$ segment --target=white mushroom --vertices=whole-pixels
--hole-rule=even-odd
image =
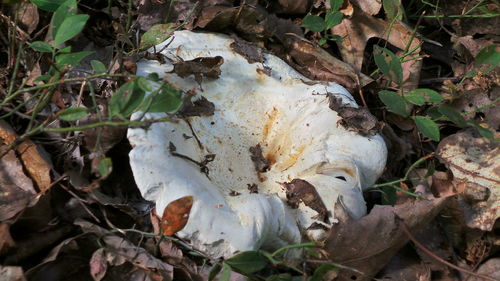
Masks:
[[[385,165],[387,151],[382,136],[365,137],[344,128],[337,113],[329,108],[328,93],[340,98],[347,105],[357,107],[351,95],[342,86],[332,83],[314,83],[298,73],[279,58],[269,54],[263,54],[263,62],[250,63],[229,47],[235,41],[226,35],[177,31],[171,39],[155,47],[171,61],[190,60],[200,57],[224,57],[220,77],[216,79],[203,78],[200,85],[192,76],[182,78],[172,72],[172,63],[161,64],[157,61],[143,60],[137,64],[137,74],[144,76],[156,72],[174,86],[187,91],[194,89],[197,93],[193,100],[203,97],[215,105],[214,115],[191,117],[170,122],[153,124],[149,130],[129,129],[128,136],[133,148],[130,154],[130,160],[136,182],[145,199],[156,202],[157,213],[161,217],[164,209],[170,202],[188,195],[193,196],[194,202],[187,225],[176,235],[189,240],[197,248],[217,257],[230,256],[236,252],[261,248],[273,249],[302,241],[301,232],[311,239],[320,239],[325,233],[324,229],[307,229],[314,223],[326,226],[335,221],[334,206],[340,197],[345,209],[355,218],[361,217],[367,212],[361,189],[371,186],[381,173]],[[331,215],[329,222],[318,217],[318,212],[301,202],[295,210],[288,206],[283,183],[300,178],[313,185]],[[263,157],[270,163],[270,171],[258,173],[251,158],[250,147],[261,147]],[[210,174],[201,173],[199,164],[171,154],[170,142],[175,146],[176,152],[200,162],[209,154],[215,154],[214,160],[206,165]],[[163,117],[163,114],[150,113],[143,118]],[[250,193],[248,187],[258,185],[258,193]],[[131,118],[138,118],[142,113],[137,113]]]

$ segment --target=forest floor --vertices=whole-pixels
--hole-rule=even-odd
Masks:
[[[469,280],[500,280],[499,238],[500,194],[500,75],[500,3],[496,0],[382,0],[282,0],[278,1],[190,0],[80,0],[5,0],[0,5],[0,262],[0,280],[247,280]],[[174,31],[183,29],[227,34],[274,54],[311,80],[335,82],[347,88],[361,107],[352,115],[342,115],[344,125],[364,135],[381,133],[388,147],[387,165],[378,182],[364,192],[369,214],[359,220],[344,220],[331,230],[331,236],[350,238],[329,240],[316,244],[299,260],[289,260],[277,253],[245,252],[227,260],[213,259],[174,235],[186,224],[181,221],[162,236],[154,210],[154,204],[143,199],[135,183],[128,157],[131,147],[126,137],[127,128],[152,125],[146,122],[130,121],[129,117],[146,102],[144,80],[135,75],[138,61],[143,58],[159,59],[145,50],[168,39]],[[163,93],[170,98],[161,99],[166,112],[181,108],[183,100],[171,91]],[[214,68],[199,63],[184,75],[207,76]],[[366,115],[366,109],[379,120],[375,122]],[[382,239],[384,233],[391,233],[391,239]],[[179,209],[189,212],[190,204]]]

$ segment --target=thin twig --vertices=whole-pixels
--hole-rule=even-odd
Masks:
[[[485,275],[479,274],[457,266],[443,259],[435,254],[430,250],[424,246],[424,245],[417,241],[415,237],[412,235],[404,221],[400,218],[396,216],[396,218],[400,220],[401,224],[401,228],[412,242],[421,250],[425,253],[439,262],[440,262],[450,267],[466,274],[472,275],[472,276],[486,280],[495,281],[499,281],[499,280]]]

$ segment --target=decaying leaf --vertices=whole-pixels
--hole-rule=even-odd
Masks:
[[[463,195],[463,206],[466,217],[467,224],[469,227],[481,229],[485,231],[491,231],[495,222],[500,216],[500,191],[498,187],[500,184],[500,171],[498,165],[500,162],[500,144],[482,137],[473,129],[469,129],[450,136],[442,140],[439,145],[437,150],[437,154],[442,162],[449,167],[453,174],[455,182],[460,183],[461,182],[466,184],[465,192]]]
[[[445,204],[447,197],[431,200],[421,200],[407,201],[403,204],[394,206],[384,206],[376,205],[368,215],[356,221],[336,214],[345,213],[340,204],[336,203],[335,215],[341,222],[333,225],[325,243],[325,249],[330,255],[331,260],[338,263],[359,270],[362,274],[341,268],[338,280],[371,280],[374,275],[384,267],[399,249],[407,243],[409,239],[402,229],[398,217],[403,220],[410,230],[413,231],[427,224],[435,217]]]
[[[249,148],[249,150],[251,154],[251,159],[255,166],[256,171],[259,172],[265,172],[269,170],[271,165],[271,164],[263,155],[262,149],[260,144],[256,144],[258,145]]]
[[[379,13],[379,12],[382,7],[382,0],[349,0],[351,3],[358,7],[364,12],[370,15],[374,15]]]
[[[235,52],[245,57],[249,64],[250,63],[262,62],[264,61],[262,51],[263,50],[254,44],[246,41],[239,38],[236,38],[234,42],[230,44],[231,49]]]
[[[338,45],[342,57],[345,62],[353,66],[355,71],[360,71],[362,67],[365,47],[370,38],[378,38],[383,39],[401,50],[405,50],[406,46],[411,42],[409,49],[412,50],[421,45],[420,39],[412,37],[412,30],[398,22],[389,22],[372,16],[364,12],[358,8],[355,8],[352,17],[348,18],[344,18],[341,24],[335,26],[332,30],[333,34],[339,35],[344,38],[343,42]],[[415,73],[420,73],[420,71],[415,71]],[[417,79],[414,83],[416,84]]]
[[[293,208],[297,208],[300,203],[303,203],[307,206],[314,210],[318,213],[317,217],[322,221],[328,223],[330,215],[324,203],[313,185],[306,181],[301,179],[294,179],[290,182],[286,183],[278,183],[286,189],[286,193],[287,203]]]
[[[198,116],[212,116],[214,113],[215,109],[215,105],[204,97],[202,95],[200,98],[193,101],[194,100],[185,101],[181,108],[177,113],[179,115],[183,117]]]
[[[181,230],[182,230],[187,223],[189,218],[189,214],[193,203],[193,196],[185,196],[169,203],[165,209],[161,221],[161,227],[163,235],[172,235]]]
[[[0,266],[0,280],[7,281],[26,281],[26,279],[24,275],[22,267],[18,266]]]
[[[99,281],[103,279],[106,273],[107,267],[106,253],[105,252],[103,248],[99,248],[93,253],[89,263],[90,265],[90,273],[94,281]]]
[[[4,223],[0,223],[0,255],[4,254],[11,248],[16,244],[11,236],[9,229],[9,225]]]
[[[45,192],[51,185],[51,178],[50,173],[51,169],[51,165],[47,157],[44,156],[45,154],[40,147],[35,144],[30,140],[25,140],[17,146],[15,150],[21,161],[24,168],[27,172],[27,174],[35,183],[40,192]],[[9,145],[16,140],[16,135],[14,131],[4,120],[0,120],[0,144]]]
[[[372,136],[378,133],[381,128],[381,124],[376,117],[371,114],[368,108],[364,107],[360,107],[356,108],[352,107],[342,104],[341,100],[337,98],[331,94],[329,94],[330,101],[329,106],[332,110],[336,111],[342,119],[341,124],[350,129],[359,133],[364,136]]]
[[[189,76],[194,75],[196,81],[200,84],[202,81],[203,77],[214,79],[218,78],[221,72],[219,67],[224,63],[224,59],[220,56],[214,57],[199,57],[192,60],[174,63],[174,67],[173,72],[180,77],[184,78]]]

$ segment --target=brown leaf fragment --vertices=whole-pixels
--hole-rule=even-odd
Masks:
[[[373,15],[378,14],[382,6],[382,1],[380,0],[349,0],[352,4],[358,7],[364,12],[370,15]]]
[[[276,1],[269,1],[270,7],[267,8],[277,14],[286,14],[290,15],[299,14],[304,14],[308,12],[313,2],[312,0],[280,0]]]
[[[251,155],[251,159],[254,164],[255,168],[258,173],[261,173],[269,171],[271,164],[263,155],[262,149],[259,143],[258,145],[249,148],[250,153]]]
[[[106,254],[104,250],[104,248],[99,248],[93,253],[89,263],[90,265],[90,273],[94,281],[99,281],[103,279],[106,274],[107,269],[107,265]]]
[[[15,246],[15,242],[12,237],[9,230],[9,225],[5,223],[0,223],[0,255],[4,255],[8,250],[14,246]]]
[[[383,39],[403,51],[412,38],[412,30],[398,22],[388,22],[370,15],[364,12],[360,8],[355,8],[352,17],[343,19],[343,21],[332,29],[332,33],[345,38],[338,46],[343,59],[347,64],[352,65],[355,71],[360,71],[363,63],[364,53],[365,47],[369,39],[374,37]],[[414,38],[410,45],[410,49],[412,50],[421,44],[420,39]]]
[[[205,96],[201,96],[200,98],[194,101],[190,100],[185,102],[181,108],[177,113],[179,115],[183,117],[200,116],[212,116],[214,113],[215,109],[215,105],[204,97]]]
[[[185,196],[169,203],[165,209],[161,221],[161,227],[163,235],[172,235],[181,230],[182,230],[187,223],[189,219],[189,215],[193,204],[193,196]]]
[[[237,196],[241,195],[241,193],[231,189],[229,193],[229,195],[235,197],[233,196]]]
[[[500,144],[480,136],[478,132],[471,128],[447,137],[439,143],[436,153],[439,158],[452,172],[456,183],[465,183],[466,187],[463,196],[463,206],[466,217],[466,222],[469,227],[481,229],[485,231],[491,231],[496,221],[500,216],[500,191],[498,187],[500,184],[500,171],[498,165],[500,162]]]
[[[377,274],[376,279],[379,280],[412,280],[427,281],[431,281],[431,272],[429,268],[410,253],[400,251],[394,256],[383,270]]]
[[[318,213],[317,218],[324,222],[329,223],[330,214],[321,198],[313,185],[306,181],[301,179],[294,179],[288,183],[279,183],[286,191],[287,203],[293,208],[298,208],[299,204],[303,203]]]
[[[498,258],[492,258],[487,261],[481,265],[477,271],[478,274],[489,276],[494,279],[499,280],[500,280],[500,258],[496,257]],[[467,280],[472,281],[479,281],[484,280],[484,279],[477,277],[472,277]]]
[[[403,204],[394,206],[384,206],[376,205],[368,215],[358,220],[354,221],[351,219],[345,220],[339,220],[341,223],[333,225],[329,234],[325,242],[325,249],[330,255],[330,259],[334,262],[356,269],[364,274],[362,274],[348,270],[341,269],[339,273],[339,280],[369,280],[387,264],[397,251],[407,243],[409,239],[400,226],[400,222],[397,218],[401,218],[411,231],[413,231],[428,224],[439,212],[447,201],[447,197],[431,200],[421,200],[407,201]]]
[[[258,185],[254,183],[250,184],[247,184],[247,187],[250,193],[254,193],[255,194],[259,193],[258,190]]]
[[[224,63],[224,59],[220,55],[215,57],[199,57],[192,60],[174,63],[174,69],[171,71],[176,74],[181,78],[185,78],[191,75],[194,75],[195,79],[198,84],[201,84],[203,77],[214,79],[217,79],[221,73],[220,66]]]
[[[0,280],[5,281],[26,281],[26,279],[24,275],[22,267],[18,266],[0,266]]]
[[[371,114],[368,108],[364,107],[360,107],[356,108],[345,105],[340,98],[336,98],[333,93],[328,93],[329,101],[329,105],[330,109],[335,110],[342,119],[340,122],[343,126],[360,134],[364,136],[372,136],[378,133],[382,127],[382,124],[378,121],[376,117]]]
[[[34,31],[35,31],[37,26],[39,22],[39,15],[37,7],[32,3],[30,2],[25,1],[21,2],[19,7],[17,8],[18,20],[20,24],[27,33],[30,34]]]
[[[236,37],[234,42],[230,44],[230,48],[235,52],[239,54],[245,58],[250,64],[258,62],[262,63],[264,61],[262,53],[262,49],[252,43]]]

